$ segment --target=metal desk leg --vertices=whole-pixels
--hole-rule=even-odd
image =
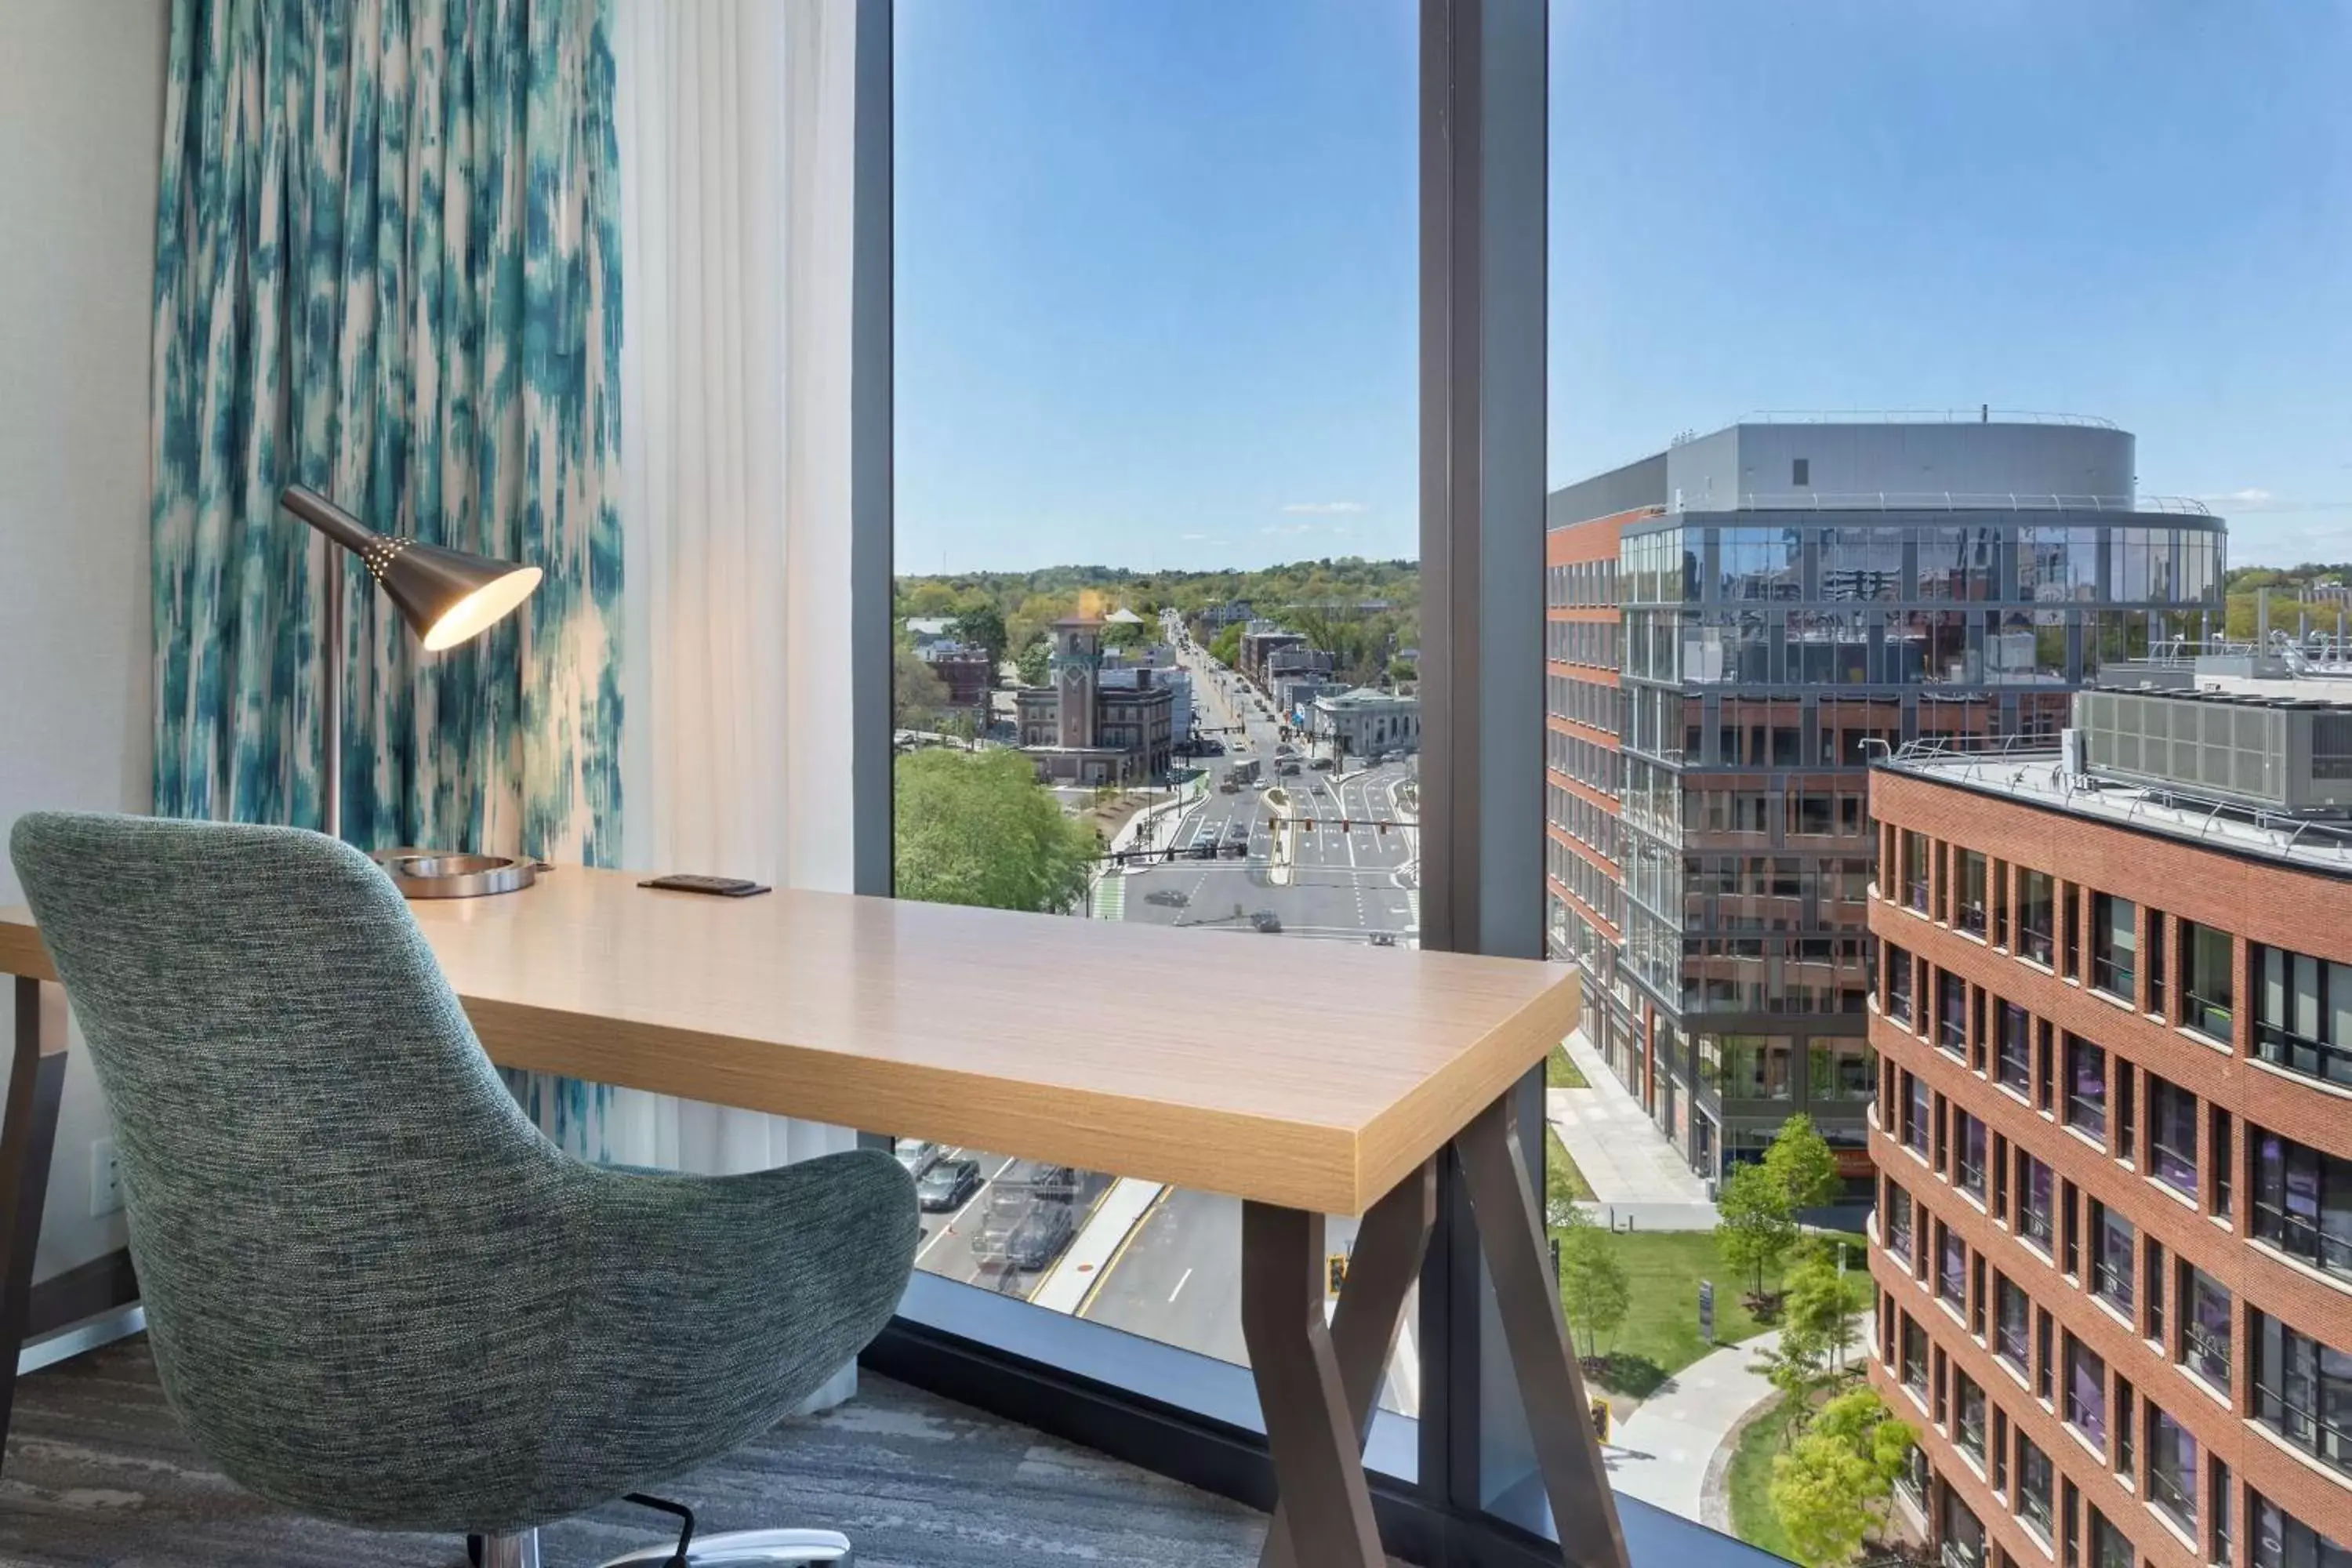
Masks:
[[[1323,1315],[1324,1215],[1246,1201],[1243,1210],[1241,1317],[1281,1499],[1293,1537],[1316,1568],[1383,1568],[1384,1561],[1331,1335]]]
[[[21,1348],[26,1339],[33,1274],[67,1062],[67,1048],[61,994],[46,1029],[41,982],[19,975],[15,982],[15,1045],[4,1118],[0,1118],[0,1454],[4,1460]]]
[[[1403,1304],[1421,1268],[1436,1211],[1436,1166],[1432,1161],[1416,1171],[1369,1211],[1360,1227],[1346,1281],[1332,1318],[1329,1331],[1357,1454],[1360,1455],[1400,1327]],[[1286,1503],[1279,1500],[1260,1560],[1260,1568],[1295,1568],[1300,1559],[1292,1543]]]
[[[1551,1269],[1543,1215],[1528,1182],[1514,1109],[1507,1098],[1490,1106],[1454,1139],[1454,1148],[1476,1220],[1481,1247],[1496,1290],[1499,1313],[1565,1563],[1572,1568],[1626,1568],[1626,1548]]]

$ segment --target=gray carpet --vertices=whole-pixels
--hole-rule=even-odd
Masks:
[[[818,1416],[789,1423],[740,1452],[663,1489],[697,1508],[709,1531],[789,1524],[829,1526],[851,1535],[863,1568],[1035,1568],[1041,1564],[1134,1564],[1145,1568],[1235,1568],[1256,1562],[1265,1516],[940,1399],[867,1375],[855,1402]],[[0,1486],[0,1563],[131,1568],[443,1568],[465,1563],[462,1543],[447,1538],[371,1534],[302,1519],[240,1491],[194,1454],[161,1394],[142,1336],[38,1373],[21,1383]],[[583,1568],[662,1538],[657,1517],[625,1505],[542,1531],[547,1568]]]

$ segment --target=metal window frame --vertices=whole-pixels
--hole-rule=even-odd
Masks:
[[[1423,946],[1541,959],[1544,944],[1543,817],[1543,680],[1544,571],[1549,10],[1546,0],[1420,0],[1421,530],[1423,615]],[[1423,1414],[1416,1427],[1417,1480],[1376,1479],[1374,1500],[1391,1550],[1409,1560],[1462,1564],[1559,1563],[1465,1200],[1449,1173],[1421,1283]],[[893,0],[856,0],[852,449],[855,860],[857,890],[887,895],[893,885],[889,627],[893,571],[892,331]],[[1072,1373],[1045,1342],[1090,1326],[1059,1319],[1013,1344],[963,1335],[902,1314],[866,1353],[870,1366],[1223,1494],[1264,1507],[1273,1488],[1262,1440],[1248,1425],[1201,1413],[1200,1384],[1228,1376],[1254,1412],[1248,1372],[1179,1352],[1134,1358],[1160,1369],[1134,1384]],[[1541,1185],[1541,1068],[1517,1089],[1531,1184]],[[1633,1509],[1626,1523],[1637,1540],[1668,1527]],[[1169,1370],[1181,1359],[1191,1390],[1180,1393]]]

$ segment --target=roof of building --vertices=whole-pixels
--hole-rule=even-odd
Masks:
[[[1370,706],[1376,704],[1417,703],[1417,698],[1369,687],[1359,687],[1339,693],[1318,696],[1316,700],[1317,706],[1336,709]]]

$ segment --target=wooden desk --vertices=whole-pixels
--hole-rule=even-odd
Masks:
[[[1624,1550],[1552,1282],[1539,1204],[1528,1190],[1506,1094],[1576,1022],[1580,996],[1572,971],[1536,963],[1221,934],[786,890],[741,901],[640,889],[630,873],[562,868],[516,895],[411,905],[490,1057],[500,1065],[968,1146],[1234,1195],[1243,1200],[1242,1315],[1283,1499],[1265,1561],[1367,1568],[1382,1561],[1359,1455],[1402,1311],[1433,1221],[1436,1162],[1456,1159],[1475,1207],[1569,1563],[1622,1566]],[[16,1067],[0,1139],[0,1332],[21,1331],[64,1043],[41,1026],[37,982],[55,978],[28,913],[0,910],[0,972],[19,975]],[[1347,1288],[1326,1328],[1322,1237],[1325,1215],[1364,1215]]]

